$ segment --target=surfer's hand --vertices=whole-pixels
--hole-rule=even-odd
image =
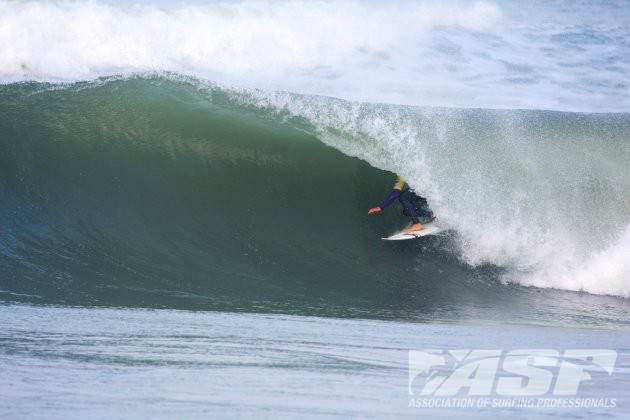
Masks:
[[[376,213],[381,211],[382,209],[379,207],[373,207],[375,208],[371,208],[368,212],[368,214]]]

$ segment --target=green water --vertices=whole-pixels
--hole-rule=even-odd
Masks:
[[[505,268],[485,263],[472,268],[459,258],[462,241],[455,229],[444,235],[399,243],[382,242],[379,238],[407,224],[397,203],[377,217],[367,216],[367,209],[379,203],[391,188],[393,176],[360,159],[323,144],[311,122],[246,106],[219,90],[208,90],[163,78],[134,78],[125,80],[60,87],[32,84],[9,85],[2,88],[0,179],[2,238],[0,244],[1,296],[10,301],[60,304],[270,312],[380,318],[502,319],[508,310],[514,319],[527,319],[535,307],[535,323],[557,318],[560,323],[606,325],[627,322],[625,300],[532,289],[500,284]]]

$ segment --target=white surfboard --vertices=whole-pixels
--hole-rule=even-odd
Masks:
[[[381,239],[385,240],[407,240],[429,235],[434,235],[442,231],[440,227],[433,222],[429,223],[423,225],[423,229],[419,231],[415,232],[407,233],[399,232],[387,237]]]

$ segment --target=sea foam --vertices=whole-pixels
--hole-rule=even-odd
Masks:
[[[174,72],[206,79],[224,85],[325,95],[351,100],[416,105],[459,107],[546,109],[593,111],[626,111],[630,109],[629,14],[627,6],[609,2],[587,2],[568,12],[557,2],[537,2],[524,8],[510,1],[442,2],[303,1],[297,0],[278,2],[247,0],[165,5],[161,2],[37,1],[20,2],[0,0],[0,80],[6,83],[25,80],[52,81],[88,80],[103,76],[148,72]]]

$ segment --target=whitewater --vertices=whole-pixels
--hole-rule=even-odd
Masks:
[[[486,2],[438,1],[359,2],[355,1],[240,1],[186,2],[144,1],[128,2],[106,1],[5,1],[0,1],[0,79],[6,83],[27,80],[50,81],[73,81],[133,72],[171,71],[225,84],[330,96],[354,101],[454,107],[549,109],[592,112],[629,111],[630,38],[628,26],[630,12],[623,1],[581,1],[565,4],[559,1],[530,2],[525,8],[519,1]]]

